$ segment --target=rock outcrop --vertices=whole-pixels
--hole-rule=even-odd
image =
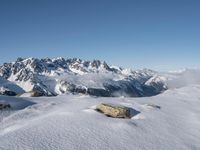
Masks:
[[[106,115],[107,116],[115,118],[131,118],[135,115],[139,113],[139,112],[131,108],[119,105],[104,103],[102,103],[96,106],[96,110]]]

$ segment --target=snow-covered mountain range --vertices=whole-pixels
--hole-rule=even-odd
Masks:
[[[17,94],[30,93],[34,96],[53,96],[62,94],[71,93],[75,94],[78,93],[91,95],[96,96],[112,97],[119,96],[135,97],[152,96],[158,94],[167,89],[167,86],[163,77],[156,72],[148,69],[138,70],[124,69],[120,67],[111,66],[104,62],[97,60],[89,61],[85,61],[76,58],[72,59],[57,58],[53,59],[46,58],[44,59],[30,58],[24,59],[19,57],[15,62],[5,63],[0,66],[0,93],[4,95],[13,95]]]

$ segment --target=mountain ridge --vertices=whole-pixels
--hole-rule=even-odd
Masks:
[[[19,58],[15,61],[10,63],[5,63],[0,66],[0,77],[1,77],[17,85],[21,88],[26,92],[34,91],[40,96],[52,96],[69,93],[76,93],[87,94],[95,96],[106,96],[104,97],[123,96],[133,97],[152,96],[158,94],[167,89],[166,85],[155,71],[149,69],[137,70],[125,69],[121,67],[114,67],[109,65],[104,61],[97,60],[89,61],[82,60],[77,58],[69,59],[65,59],[61,57],[51,59],[49,58],[41,58],[41,59],[30,57],[32,58]],[[157,79],[156,83],[154,81]],[[153,80],[153,78],[157,78]]]

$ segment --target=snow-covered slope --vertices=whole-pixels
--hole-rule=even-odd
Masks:
[[[31,62],[45,61],[32,59],[21,59],[16,62],[9,64],[5,64],[0,67],[0,73],[3,78],[0,78],[0,85],[14,91],[15,89],[10,89],[14,87],[20,91],[19,86],[29,90],[39,90],[47,94],[60,94],[55,97],[16,97],[0,96],[0,104],[10,104],[11,108],[0,110],[0,150],[67,150],[65,149],[75,150],[79,149],[86,150],[100,150],[104,149],[109,150],[150,150],[200,150],[200,70],[195,70],[187,69],[177,72],[160,73],[145,69],[136,71],[124,69],[117,67],[102,67],[107,65],[98,62],[93,65],[90,61],[86,68],[84,61],[78,60],[74,62],[76,67],[72,67],[71,61],[62,59],[62,58],[50,60],[40,63],[33,67]],[[126,106],[136,110],[138,113],[130,119],[113,119],[95,111],[96,106],[102,102]],[[92,97],[88,96],[90,95],[109,96],[140,96],[136,98],[120,97],[111,98],[113,97]],[[140,97],[143,96],[151,96],[153,92],[161,94],[151,97]],[[90,94],[88,95],[73,95],[74,92]],[[53,65],[49,62],[54,62]],[[96,69],[92,68],[94,65]]]
[[[24,91],[23,89],[12,82],[11,82],[7,80],[2,77],[0,77],[0,94],[3,95],[11,95],[13,96],[20,93],[23,93]]]
[[[79,93],[92,95],[97,96],[111,97],[116,96],[140,97],[145,96],[150,96],[158,94],[162,92],[167,89],[165,84],[162,79],[164,79],[159,77],[157,72],[147,69],[134,71],[130,69],[124,69],[119,67],[109,66],[106,62],[102,62],[98,60],[90,61],[85,61],[78,59],[66,59],[62,58],[50,59],[48,58],[44,59],[30,58],[26,59],[18,58],[15,62],[9,63],[4,63],[0,68],[0,76],[18,85],[27,92],[33,91],[37,91],[39,95],[48,96],[58,95],[66,93]]]
[[[128,150],[132,149],[141,150],[196,150],[200,149],[200,85],[191,85],[175,89],[171,89],[157,96],[145,98],[94,98],[87,96],[74,96],[66,95],[54,97],[26,98],[14,98],[0,96],[0,102],[5,101],[11,104],[13,110],[1,111],[0,114],[0,149],[5,150],[67,150],[65,149],[75,150],[79,149],[86,150],[100,150],[104,149],[109,150]],[[116,119],[107,117],[102,114],[95,111],[95,106],[102,102],[114,103],[127,106],[137,110],[140,113],[130,119]],[[152,106],[152,104],[160,106],[160,109]]]

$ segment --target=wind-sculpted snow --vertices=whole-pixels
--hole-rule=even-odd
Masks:
[[[44,59],[30,58],[26,59],[18,58],[15,62],[9,63],[4,63],[0,68],[0,76],[9,81],[17,85],[27,92],[36,91],[37,95],[46,96],[53,96],[61,94],[71,93],[76,94],[87,94],[95,96],[111,97],[120,96],[136,97],[151,96],[156,95],[162,92],[167,89],[164,82],[163,82],[162,78],[157,78],[157,72],[147,69],[134,71],[130,69],[125,69],[118,67],[109,66],[106,62],[102,62],[98,60],[90,61],[85,61],[78,59],[66,59],[62,58],[50,59],[48,58]],[[23,94],[19,92],[18,92],[17,94]]]
[[[140,98],[97,98],[86,96],[80,96],[66,95],[54,97],[26,98],[15,98],[15,104],[19,106],[27,102],[36,103],[33,105],[31,104],[21,110],[14,111],[8,114],[1,113],[0,132],[0,149],[5,150],[75,150],[79,149],[86,150],[100,150],[104,149],[109,150],[128,150],[132,149],[141,150],[180,150],[195,150],[200,149],[200,108],[200,85],[192,85],[176,89],[171,89],[157,96],[152,97]],[[138,114],[129,119],[116,119],[108,117],[94,110],[99,103],[110,103],[118,105],[123,105],[138,111]],[[7,97],[8,102],[12,102],[11,97]],[[0,97],[1,101],[6,97]]]

